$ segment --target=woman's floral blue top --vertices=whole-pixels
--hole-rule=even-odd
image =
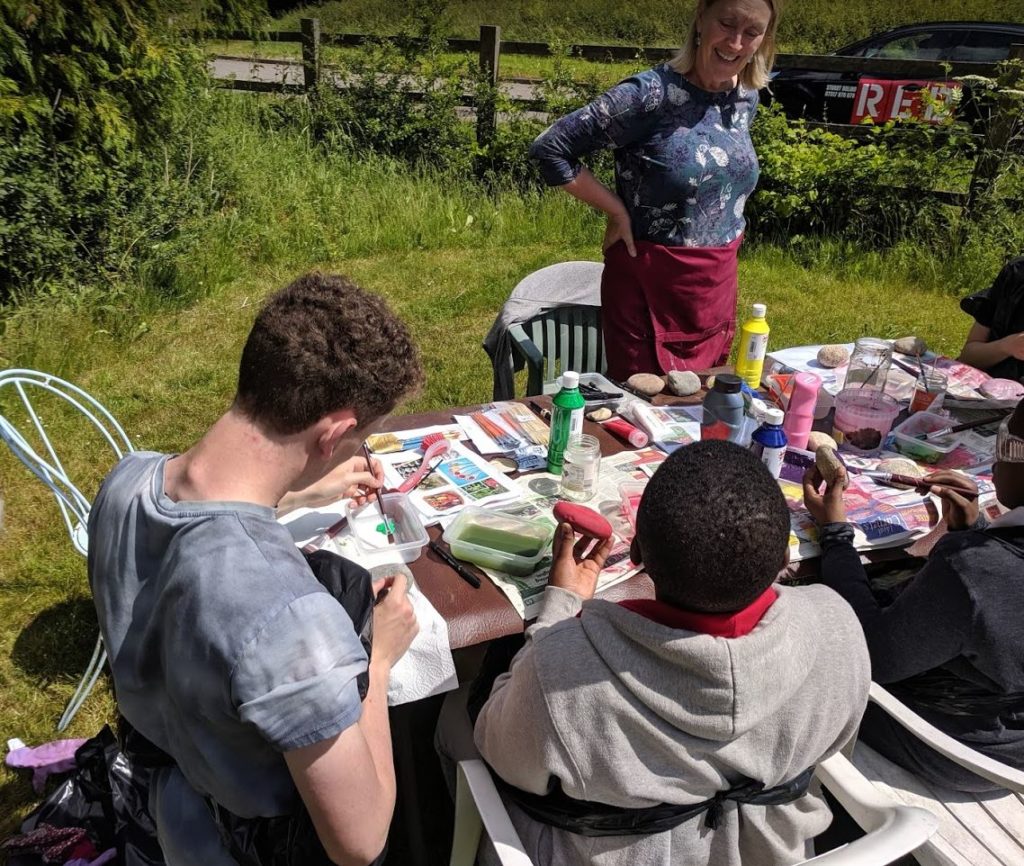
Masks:
[[[543,179],[551,186],[571,182],[583,167],[579,157],[604,147],[614,148],[616,189],[630,213],[634,238],[669,246],[712,247],[726,246],[742,234],[745,224],[743,212],[745,202],[756,186],[759,168],[749,131],[758,103],[757,91],[740,86],[726,93],[705,92],[665,64],[621,82],[588,105],[558,120],[534,141],[529,154],[538,161]]]

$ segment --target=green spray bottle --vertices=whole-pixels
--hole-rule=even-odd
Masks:
[[[548,472],[557,475],[562,475],[565,450],[572,435],[581,433],[583,424],[585,401],[579,390],[579,373],[572,371],[565,371],[561,377],[561,388],[553,399],[550,433],[548,448],[547,466]]]

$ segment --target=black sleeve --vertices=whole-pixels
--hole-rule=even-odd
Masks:
[[[961,309],[975,319],[977,323],[991,329],[995,324],[996,312],[1003,298],[1012,292],[1014,285],[1024,277],[1024,256],[1010,261],[1001,270],[989,288],[963,298],[960,302]]]
[[[958,574],[941,554],[941,542],[923,567],[891,603],[883,607],[872,593],[866,572],[852,543],[853,531],[849,524],[825,524],[819,537],[822,548],[821,577],[823,582],[839,594],[851,605],[862,625],[871,657],[873,680],[883,684],[899,681],[942,664],[960,654],[971,624],[972,602]]]

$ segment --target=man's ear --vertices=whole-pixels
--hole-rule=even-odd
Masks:
[[[642,565],[642,556],[637,538],[634,536],[630,546],[630,559],[634,565]]]
[[[318,433],[316,440],[318,455],[325,460],[330,460],[338,446],[357,425],[358,421],[353,412],[347,408],[329,414],[318,422]]]

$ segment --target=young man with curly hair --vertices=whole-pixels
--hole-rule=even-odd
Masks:
[[[365,699],[361,701],[356,679],[367,671],[367,658],[347,612],[318,581],[276,515],[283,510],[365,493],[381,485],[380,469],[353,455],[368,432],[422,381],[422,369],[409,332],[382,300],[342,277],[312,273],[271,296],[257,316],[243,351],[235,401],[194,446],[179,456],[140,451],[126,456],[104,480],[89,520],[89,574],[120,711],[133,728],[174,761],[154,774],[149,804],[167,864],[234,864],[212,815],[220,807],[243,820],[287,816],[304,804],[326,856],[338,864],[365,864],[377,858],[384,845],[396,797],[386,697],[391,666],[405,652],[417,629],[403,576],[387,580],[389,592],[373,610],[373,650]]]

